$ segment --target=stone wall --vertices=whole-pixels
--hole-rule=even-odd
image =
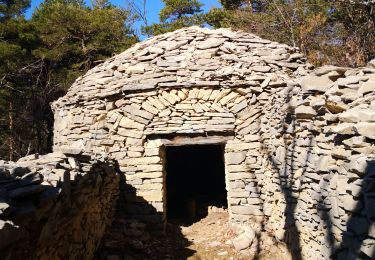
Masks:
[[[369,259],[375,257],[375,235],[373,231],[374,212],[373,187],[375,172],[375,68],[352,69],[327,66],[318,69],[308,76],[301,79],[300,84],[292,85],[275,92],[272,101],[263,111],[264,115],[261,119],[260,130],[260,153],[263,157],[257,159],[260,169],[253,186],[258,188],[265,218],[265,229],[275,234],[278,239],[287,241],[292,249],[296,249],[295,254],[307,259],[326,259],[332,257],[339,259]]]
[[[88,157],[69,157],[59,153],[55,153],[42,156],[32,155],[22,159],[16,163],[0,161],[0,259],[93,259],[106,228],[111,223],[119,190],[119,177],[111,164],[93,161]]]

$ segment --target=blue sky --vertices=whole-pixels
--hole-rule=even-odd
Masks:
[[[163,2],[160,0],[148,0],[147,3],[147,16],[149,24],[156,23],[159,21],[158,13],[161,10],[163,6]],[[200,2],[204,4],[203,9],[206,11],[212,8],[212,7],[216,7],[220,6],[218,0],[201,0]],[[26,12],[26,18],[30,18],[33,12],[43,0],[32,0],[31,4],[31,8]],[[111,2],[112,3],[116,5],[121,7],[125,7],[126,6],[125,2],[127,1],[123,0],[110,0]],[[140,24],[141,23],[137,23],[136,26],[139,30]],[[90,0],[86,0],[86,1],[89,5],[91,2]]]

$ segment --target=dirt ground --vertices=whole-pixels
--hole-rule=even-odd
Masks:
[[[151,235],[145,230],[145,226],[141,223],[124,221],[123,219],[116,219],[111,230],[105,238],[102,248],[98,255],[97,259],[104,260],[144,260],[148,259],[153,260],[181,260],[185,259],[192,260],[244,260],[255,259],[250,255],[246,256],[236,251],[231,241],[235,236],[234,231],[229,228],[227,211],[210,211],[207,216],[192,224],[184,224],[180,222],[168,224],[165,234]],[[255,258],[264,260],[269,259],[276,260],[290,259],[283,247],[275,246],[269,252],[263,253]]]
[[[232,244],[231,239],[235,235],[228,225],[228,212],[210,212],[208,216],[193,224],[188,226],[181,226],[180,229],[182,234],[188,242],[186,249],[189,249],[191,254],[185,258],[181,258],[177,255],[169,259],[187,259],[192,260],[215,259],[219,260],[224,259],[246,259],[236,252]]]

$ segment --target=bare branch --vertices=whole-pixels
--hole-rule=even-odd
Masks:
[[[143,22],[144,26],[148,26],[147,13],[146,7],[147,1],[148,0],[125,0],[130,10],[137,15],[139,19]]]

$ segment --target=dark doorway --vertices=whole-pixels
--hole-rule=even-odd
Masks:
[[[174,146],[166,147],[166,173],[167,209],[167,218],[169,222],[176,221],[186,223],[191,223],[199,220],[207,215],[208,206],[227,207],[227,194],[225,184],[225,175],[223,155],[223,145],[190,145],[188,146]]]

